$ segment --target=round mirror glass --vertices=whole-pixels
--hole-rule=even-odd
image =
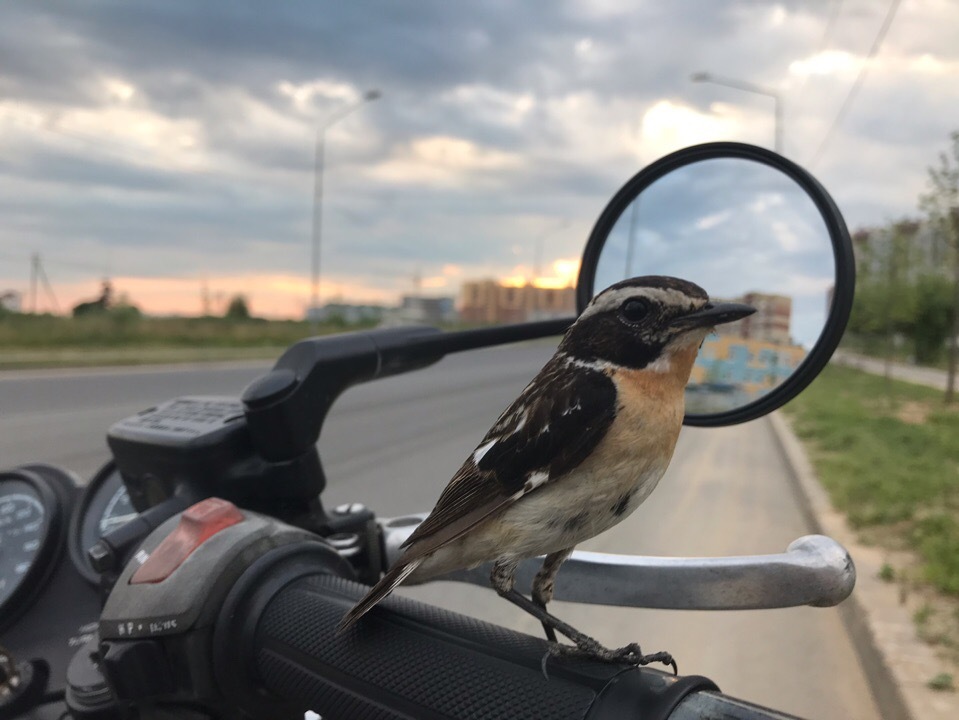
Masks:
[[[780,388],[788,387],[801,368],[809,369],[811,353],[817,349],[820,356],[813,373],[817,374],[836,345],[822,347],[826,327],[835,325],[833,298],[837,280],[836,226],[807,189],[777,167],[746,157],[711,157],[681,164],[644,183],[641,174],[611,203],[594,232],[602,230],[602,238],[592,237],[584,262],[592,276],[591,296],[628,276],[669,275],[692,281],[704,288],[712,300],[745,303],[757,309],[752,316],[720,326],[703,342],[686,391],[687,424],[728,424],[761,415],[788,400],[798,390],[764,403]],[[848,244],[848,235],[837,211],[840,230],[838,242]]]

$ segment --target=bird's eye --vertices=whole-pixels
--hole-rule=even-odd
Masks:
[[[643,320],[649,311],[650,307],[649,302],[643,299],[630,299],[623,303],[621,307],[620,312],[624,319],[630,322],[635,323]]]

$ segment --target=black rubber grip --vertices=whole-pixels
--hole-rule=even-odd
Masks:
[[[288,568],[266,572],[227,601],[227,624],[219,627],[221,679],[240,710],[254,717],[301,717],[309,709],[328,720],[461,720],[582,720],[664,719],[690,692],[718,689],[709,679],[694,676],[680,678],[652,669],[551,656],[547,663],[548,680],[543,674],[542,661],[549,647],[546,641],[403,598],[389,597],[349,630],[338,634],[336,628],[343,615],[369,588],[330,574],[304,574]],[[490,594],[490,602],[506,602]]]

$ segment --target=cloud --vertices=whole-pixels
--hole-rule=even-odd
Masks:
[[[394,185],[413,184],[432,184],[444,186],[468,184],[482,174],[488,177],[520,166],[522,162],[520,157],[491,148],[483,148],[468,140],[446,136],[434,136],[414,140],[408,147],[400,148],[395,156],[372,167],[368,172],[371,177]]]
[[[827,37],[828,7],[795,0],[780,2],[682,0],[672,3],[577,0],[557,4],[429,1],[398,7],[387,0],[326,4],[286,3],[267,9],[252,0],[196,4],[183,0],[138,3],[105,0],[83,4],[2,3],[0,14],[0,249],[21,259],[40,251],[59,283],[96,282],[100,274],[80,267],[109,267],[118,277],[194,278],[198,272],[304,278],[310,255],[316,130],[375,88],[384,96],[337,121],[325,133],[322,236],[323,287],[409,289],[413,274],[444,279],[451,293],[466,278],[533,265],[539,236],[563,218],[569,225],[545,239],[541,264],[578,256],[593,223],[617,188],[645,164],[680,147],[715,139],[772,144],[773,120],[771,98],[709,83],[690,83],[690,74],[701,70],[766,86],[783,94],[786,153],[807,164],[831,125],[883,19],[884,8],[861,0],[847,0]],[[947,0],[905,0],[867,81],[814,170],[855,228],[913,212],[926,172],[956,124],[959,7]],[[694,232],[694,221],[670,202],[662,210],[688,222],[642,231],[672,252],[670,232]],[[794,247],[805,230],[786,212],[774,237]],[[0,284],[23,288],[24,274],[0,268]],[[291,307],[309,297],[298,284],[287,284]],[[695,217],[708,218],[728,210],[719,202]]]

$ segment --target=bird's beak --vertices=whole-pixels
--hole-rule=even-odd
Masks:
[[[755,313],[756,309],[746,304],[734,303],[708,303],[702,309],[677,318],[670,322],[672,326],[684,330],[705,327],[710,327],[739,320]]]

